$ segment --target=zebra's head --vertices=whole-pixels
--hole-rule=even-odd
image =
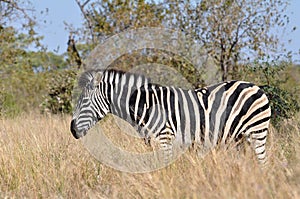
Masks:
[[[106,99],[102,91],[103,83],[102,81],[103,71],[92,70],[86,72],[80,77],[79,82],[79,87],[83,90],[78,100],[76,108],[73,113],[73,117],[71,122],[70,129],[74,137],[77,139],[85,135],[86,135],[87,131],[91,128],[109,112],[109,107]]]

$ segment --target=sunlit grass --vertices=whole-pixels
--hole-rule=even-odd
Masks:
[[[55,198],[59,197],[68,198],[105,198],[109,197],[122,198],[184,198],[188,197],[201,198],[300,198],[300,118],[285,122],[281,129],[273,129],[269,136],[268,145],[269,162],[266,168],[261,168],[250,150],[246,150],[246,154],[234,151],[214,150],[203,158],[199,158],[193,151],[188,152],[173,164],[166,168],[149,173],[137,174],[123,173],[103,165],[92,157],[80,141],[74,139],[69,131],[70,117],[51,116],[43,116],[38,114],[30,113],[28,115],[24,114],[14,119],[0,119],[0,197]],[[102,124],[104,128],[111,128],[109,137],[116,140],[117,145],[121,143],[119,137],[120,132],[112,128],[109,120]],[[144,141],[134,140],[130,142],[139,142],[140,146]],[[125,147],[129,144],[124,143]]]

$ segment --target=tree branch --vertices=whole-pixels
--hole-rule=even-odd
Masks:
[[[0,2],[6,3],[13,11],[14,9],[22,13],[25,18],[28,19],[29,23],[30,24],[34,22],[34,20],[28,15],[26,11],[28,11],[31,9],[26,9],[19,7],[17,3],[15,1],[9,0],[0,0]],[[3,14],[6,15],[8,14]],[[3,12],[2,10],[1,12]],[[7,9],[6,10],[7,12]]]
[[[81,11],[83,15],[87,22],[89,31],[90,31],[91,36],[92,40],[93,43],[97,43],[94,32],[93,27],[94,25],[92,20],[89,15],[85,10],[84,7],[91,1],[89,0],[85,1],[82,5],[80,2],[80,0],[75,0]]]

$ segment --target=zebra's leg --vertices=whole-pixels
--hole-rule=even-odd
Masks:
[[[172,141],[173,143],[174,137],[175,137],[173,132],[170,128],[166,127],[157,135],[156,140],[158,143],[159,141],[159,147],[162,151],[163,159],[164,159],[164,163],[167,164],[171,162],[173,158],[173,146]]]
[[[254,150],[256,155],[259,162],[260,163],[265,164],[267,160],[266,154],[266,150],[265,146],[267,138],[268,130],[269,129],[264,129],[252,132],[251,133],[249,139],[251,140],[249,140]]]

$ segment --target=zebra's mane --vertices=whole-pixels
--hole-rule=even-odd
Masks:
[[[127,77],[132,76],[136,77],[134,78],[141,77],[144,79],[147,79],[150,84],[152,82],[151,78],[141,73],[137,72],[129,72],[121,70],[112,69],[108,69],[103,72],[103,74],[107,74],[105,75],[116,77],[117,73],[119,76],[117,77],[121,78],[123,76],[127,76]]]
[[[89,84],[91,83],[91,82],[94,78],[96,73],[101,72],[103,75],[114,76],[118,73],[119,74],[119,78],[124,75],[133,76],[140,76],[144,78],[144,79],[148,79],[149,84],[151,82],[151,78],[146,77],[142,74],[126,72],[124,71],[112,69],[103,70],[99,69],[92,69],[94,70],[89,70],[83,73],[80,77],[78,81],[78,84],[79,88],[83,89],[84,88]]]

